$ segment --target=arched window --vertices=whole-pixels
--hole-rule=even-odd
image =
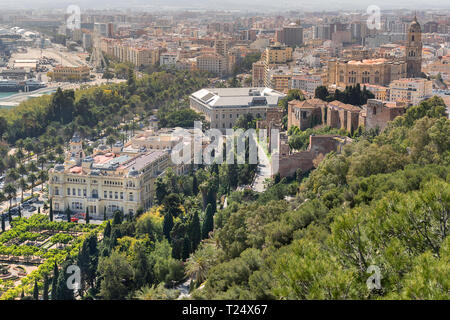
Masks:
[[[373,115],[376,115],[376,107],[373,107]]]

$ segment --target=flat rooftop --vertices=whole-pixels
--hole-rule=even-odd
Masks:
[[[240,107],[263,106],[276,106],[280,98],[282,98],[286,95],[278,91],[265,87],[258,87],[254,88],[206,88],[195,92],[190,96],[213,108],[228,107]]]

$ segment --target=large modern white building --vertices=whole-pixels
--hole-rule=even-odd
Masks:
[[[277,108],[279,100],[286,95],[270,88],[264,87],[256,87],[254,88],[206,88],[195,92],[190,95],[190,108],[205,115],[205,120],[209,121],[212,128],[216,128],[225,131],[226,128],[232,128],[239,117],[245,114],[252,114],[253,118],[266,119],[267,110],[271,108]]]

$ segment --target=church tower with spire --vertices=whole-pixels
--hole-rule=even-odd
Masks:
[[[416,14],[414,18],[409,27],[408,32],[406,49],[407,78],[413,78],[420,77],[421,73],[422,53],[421,27],[417,20]]]

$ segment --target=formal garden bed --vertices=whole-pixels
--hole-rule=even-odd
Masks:
[[[12,228],[0,234],[0,266],[8,265],[8,268],[4,267],[0,268],[0,275],[2,270],[7,270],[16,277],[15,279],[9,278],[2,279],[0,276],[0,299],[13,299],[18,297],[22,293],[22,288],[26,294],[32,292],[34,283],[34,279],[42,279],[45,273],[51,275],[55,261],[58,265],[69,255],[76,256],[78,253],[78,249],[86,235],[92,232],[98,233],[105,226],[101,225],[82,224],[63,222],[50,222],[47,215],[36,214],[27,219],[17,218],[13,219]],[[23,266],[35,266],[36,269],[29,274]],[[13,268],[11,264],[15,264]]]

